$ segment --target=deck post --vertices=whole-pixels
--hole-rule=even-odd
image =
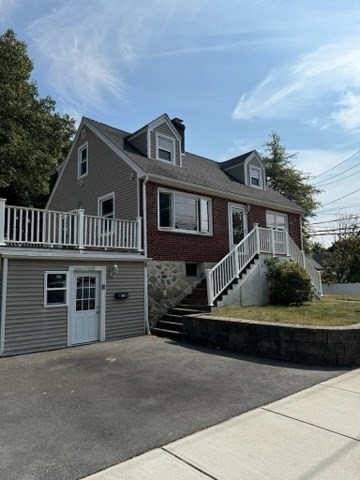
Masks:
[[[6,203],[6,199],[2,198],[0,198],[0,246],[4,246],[5,244],[5,214],[6,210],[5,207]]]
[[[302,261],[303,265],[302,265],[305,270],[306,266],[306,258],[304,250],[301,250],[302,257]]]
[[[261,253],[260,236],[259,225],[258,223],[254,223],[253,228],[254,226],[255,232],[256,244],[257,254],[259,254]]]
[[[78,245],[78,248],[82,250],[84,249],[84,209],[79,209],[77,210],[78,216],[78,237],[77,241]]]
[[[272,228],[270,228],[271,245],[271,251],[273,256],[275,256],[276,251],[275,250],[275,238],[274,229]]]
[[[142,249],[142,219],[141,217],[137,217],[137,250],[140,252]]]
[[[289,233],[287,229],[285,231],[285,242],[286,252],[286,256],[288,257],[290,256],[289,239]]]
[[[211,269],[206,269],[205,272],[206,279],[207,285],[207,290],[208,306],[213,306],[213,289],[211,273]]]

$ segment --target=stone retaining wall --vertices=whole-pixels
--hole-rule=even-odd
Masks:
[[[176,306],[187,295],[192,292],[193,288],[200,282],[206,268],[210,268],[214,264],[203,263],[198,265],[198,276],[194,277],[190,277],[186,275],[186,266],[185,262],[179,261],[175,262],[165,261],[152,261],[148,262],[148,286],[149,322],[151,326],[155,325],[158,320],[172,308]]]
[[[232,351],[297,362],[330,366],[360,366],[360,324],[350,327],[320,327],[298,326],[240,320],[233,320],[216,317],[202,316],[185,316],[184,321],[184,335],[187,340],[196,343],[213,347],[217,347]]]

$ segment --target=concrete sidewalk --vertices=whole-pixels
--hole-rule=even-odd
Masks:
[[[313,479],[342,480],[360,479],[360,368],[345,374],[283,399],[238,416],[216,426],[209,428],[90,476],[85,480],[236,480],[251,479],[308,480]]]

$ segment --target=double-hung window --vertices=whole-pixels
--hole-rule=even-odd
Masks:
[[[67,305],[67,272],[45,272],[44,303],[46,307],[53,306],[62,306]]]
[[[211,206],[210,199],[189,194],[177,192],[165,191],[159,190],[159,229],[188,232],[211,235],[210,220],[210,212]]]
[[[258,167],[250,166],[250,185],[258,188],[262,188],[261,175],[261,169]]]
[[[78,177],[79,179],[84,177],[87,176],[88,172],[88,143],[86,143],[79,147],[78,152]]]
[[[169,137],[167,137],[157,134],[156,139],[156,158],[160,160],[166,161],[170,163],[174,163],[175,153],[175,140]]]
[[[272,228],[278,230],[283,230],[287,229],[287,216],[288,215],[275,212],[268,212],[270,211],[266,212],[266,225],[268,228]]]

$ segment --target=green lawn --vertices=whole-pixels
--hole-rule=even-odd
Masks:
[[[301,306],[276,306],[272,305],[262,306],[240,307],[228,307],[222,308],[216,311],[215,315],[223,317],[243,319],[292,324],[326,326],[338,326],[351,325],[360,323],[360,297],[325,295],[321,301],[308,302]]]

